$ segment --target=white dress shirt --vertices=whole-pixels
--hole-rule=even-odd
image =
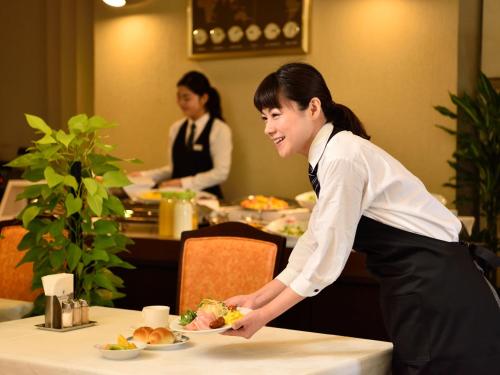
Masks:
[[[213,165],[213,169],[193,175],[181,178],[182,187],[187,189],[198,190],[202,190],[209,187],[220,184],[226,180],[229,174],[231,165],[232,139],[231,130],[228,125],[219,119],[214,119],[211,131],[209,137],[210,149]],[[144,176],[150,177],[157,182],[171,178],[172,174],[172,165],[165,165],[167,166],[140,172]],[[186,118],[177,121],[170,127],[169,134],[169,151],[171,156],[174,143],[180,129]],[[208,122],[210,115],[206,113],[194,122],[196,126],[194,140],[195,144]],[[190,133],[192,121],[188,119],[188,126],[186,132],[186,143]]]
[[[346,131],[338,133],[326,144],[333,128],[333,124],[325,124],[316,135],[309,151],[309,162],[313,168],[318,164],[318,177],[321,188],[319,198],[312,212],[307,230],[299,239],[290,257],[287,267],[276,278],[302,296],[312,296],[335,281],[341,274],[352,248],[358,223],[362,215],[396,228],[445,241],[457,241],[461,226],[460,221],[444,206],[427,191],[423,183],[406,169],[402,164],[371,142]]]

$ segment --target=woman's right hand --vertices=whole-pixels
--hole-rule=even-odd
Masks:
[[[257,305],[256,297],[252,294],[247,294],[249,295],[238,295],[230,298],[224,301],[226,305],[231,306],[244,307],[249,308],[253,310],[259,308],[257,307],[261,307]]]

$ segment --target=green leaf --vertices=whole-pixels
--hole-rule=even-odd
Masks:
[[[37,116],[33,115],[25,114],[26,119],[30,127],[34,129],[39,130],[43,133],[46,134],[50,134],[52,133],[52,129],[46,124],[44,120]]]
[[[69,147],[69,145],[74,138],[75,138],[75,134],[68,134],[66,133],[62,130],[58,130],[58,131],[56,134],[56,139],[61,143],[67,148]]]
[[[445,116],[455,119],[457,118],[457,114],[453,112],[447,108],[442,106],[435,106],[434,108],[440,113]]]
[[[108,199],[104,201],[104,205],[113,212],[120,216],[124,216],[124,207],[122,203],[117,197],[112,195]]]
[[[25,179],[34,182],[39,181],[44,179],[44,169],[46,168],[36,168],[36,169],[28,167],[23,173],[22,176]]]
[[[122,171],[108,171],[110,172],[106,172],[103,176],[103,182],[105,187],[122,187],[127,186],[131,184],[130,180],[127,177]]]
[[[116,127],[116,124],[107,122],[105,119],[99,116],[94,116],[89,119],[89,130],[96,130],[110,128]]]
[[[44,173],[45,178],[49,187],[52,188],[56,186],[64,181],[64,177],[53,170],[55,169],[49,166],[45,168]]]
[[[45,134],[42,138],[37,141],[35,141],[35,143],[44,145],[48,144],[52,144],[56,143],[56,141],[51,135],[47,134]]]
[[[101,287],[111,291],[115,291],[116,289],[112,282],[107,276],[105,273],[97,273],[94,280],[97,285]]]
[[[23,192],[18,194],[16,197],[16,201],[24,199],[29,199],[38,197],[42,194],[41,193],[43,186],[47,186],[44,184],[36,184],[34,185],[26,186]]]
[[[4,165],[15,168],[31,166],[34,162],[42,157],[40,153],[36,152],[38,153],[31,153],[22,155],[16,158],[10,162]]]
[[[37,249],[28,249],[30,250],[26,251],[23,257],[16,265],[16,267],[18,267],[26,263],[35,262],[38,258],[38,252],[35,250]]]
[[[97,195],[104,199],[108,199],[108,195],[107,191],[102,184],[98,183],[98,186]]]
[[[36,206],[31,206],[27,208],[23,211],[22,217],[23,225],[26,229],[27,228],[30,222],[39,214],[40,210],[40,208]]]
[[[92,211],[98,216],[100,216],[102,212],[102,197],[98,196],[99,195],[89,196],[89,194],[86,198],[88,204]]]
[[[50,263],[54,270],[59,270],[64,263],[65,259],[65,253],[63,249],[59,249],[61,250],[54,250],[49,252],[49,257]]]
[[[79,196],[75,198],[73,194],[69,193],[66,198],[65,202],[66,212],[66,217],[69,217],[73,214],[80,211],[82,207],[82,200]]]
[[[72,243],[70,243],[68,247],[68,256],[67,258],[69,270],[71,273],[76,268],[81,258],[82,251],[81,250],[76,244]]]
[[[68,186],[72,188],[76,191],[78,190],[78,185],[77,181],[75,177],[71,175],[66,175],[65,177],[64,175],[64,180],[63,182],[65,186]]]
[[[68,127],[70,131],[70,133],[81,133],[87,131],[88,125],[88,119],[87,115],[83,114],[79,114],[70,118],[68,122]]]
[[[87,190],[90,195],[95,195],[95,194],[97,191],[97,182],[92,178],[83,178],[82,180]]]
[[[102,235],[115,233],[118,231],[118,227],[116,222],[108,220],[101,220],[103,219],[96,221],[94,224],[94,229],[96,234],[102,234]]]

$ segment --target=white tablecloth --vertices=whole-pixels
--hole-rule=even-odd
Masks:
[[[250,340],[216,334],[190,334],[190,342],[176,349],[157,351],[144,350],[137,358],[123,361],[105,360],[93,345],[115,342],[117,334],[130,335],[133,327],[141,324],[141,313],[137,311],[96,307],[92,307],[90,319],[99,321],[97,326],[62,333],[36,329],[34,325],[43,322],[43,316],[0,323],[0,374],[14,375],[31,374],[41,375],[76,374],[132,374],[136,375],[169,374],[259,374],[368,374],[372,375],[389,373],[392,350],[392,343],[307,332],[264,327]]]

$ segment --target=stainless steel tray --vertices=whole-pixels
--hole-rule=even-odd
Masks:
[[[65,332],[80,329],[89,327],[93,326],[97,324],[97,321],[89,321],[89,323],[76,326],[61,328],[60,329],[54,328],[45,327],[45,323],[39,324],[34,325],[39,329],[57,332]]]

